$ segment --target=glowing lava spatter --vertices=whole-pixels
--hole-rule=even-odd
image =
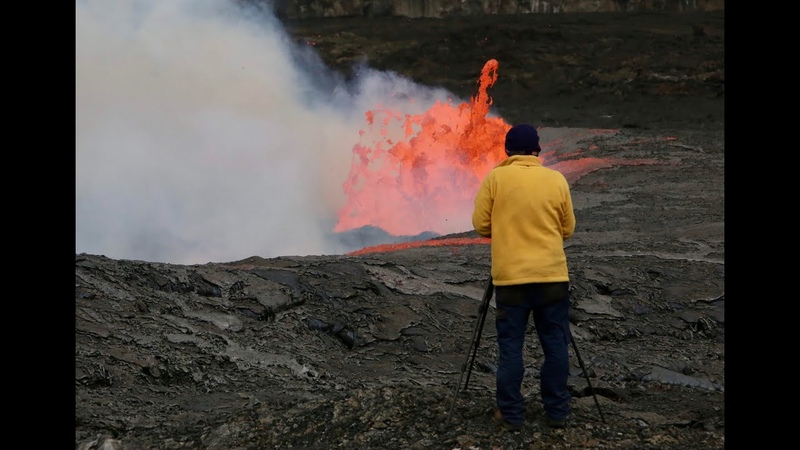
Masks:
[[[348,201],[339,212],[339,220],[333,231],[341,232],[369,225],[379,227],[394,235],[413,235],[428,231],[443,234],[463,231],[471,227],[470,219],[474,196],[483,177],[504,158],[503,143],[504,137],[511,125],[499,118],[487,117],[492,101],[486,91],[497,79],[498,62],[493,59],[484,64],[478,84],[478,91],[469,102],[457,106],[437,101],[428,111],[418,115],[404,115],[385,109],[372,110],[366,113],[369,130],[360,132],[363,140],[368,136],[379,136],[372,144],[358,143],[353,148],[353,160],[349,176],[343,186]]]

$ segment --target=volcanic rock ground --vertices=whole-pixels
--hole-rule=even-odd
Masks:
[[[543,425],[537,374],[543,358],[532,328],[525,347],[528,419],[521,433],[502,432],[489,418],[494,404],[494,310],[490,308],[467,388],[456,396],[489,270],[489,247],[483,244],[427,246],[359,255],[261,258],[257,254],[239,261],[184,265],[110,259],[100,255],[75,254],[75,446],[79,449],[512,449],[722,449],[725,443],[724,140],[723,12],[496,16],[434,20],[344,18],[287,23],[297,41],[313,41],[327,63],[347,76],[353,62],[365,57],[374,68],[395,71],[426,85],[440,85],[468,98],[484,63],[492,57],[500,62],[498,82],[490,91],[499,114],[509,122],[530,121],[542,127],[543,140],[572,139],[549,156],[565,162],[590,157],[632,162],[602,167],[571,180],[577,219],[576,235],[566,243],[572,281],[572,329],[599,404],[599,410],[576,356],[572,353],[573,418],[564,430]],[[476,237],[467,230],[451,239]]]

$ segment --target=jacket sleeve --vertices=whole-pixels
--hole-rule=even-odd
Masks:
[[[474,208],[472,216],[472,223],[475,230],[478,234],[484,237],[491,237],[491,219],[492,215],[493,199],[490,187],[490,175],[482,183],[479,189],[474,202]]]
[[[563,208],[562,235],[563,240],[569,239],[574,233],[576,225],[576,219],[574,213],[570,190],[566,180],[564,180],[565,188],[565,194]]]

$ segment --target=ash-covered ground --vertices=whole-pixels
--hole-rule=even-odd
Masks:
[[[548,429],[542,422],[537,373],[542,357],[533,329],[526,344],[528,419],[521,433],[504,432],[493,423],[495,347],[493,309],[489,311],[467,389],[456,396],[490,266],[488,246],[458,239],[476,237],[467,230],[443,244],[358,255],[253,257],[191,266],[75,254],[75,447],[79,449],[487,449],[723,449],[725,444],[724,58],[724,14],[719,12],[698,14],[629,13],[435,19],[333,19],[288,23],[287,28],[297,41],[313,38],[325,61],[346,73],[353,60],[366,56],[376,68],[402,73],[421,83],[441,85],[464,97],[474,88],[476,71],[491,57],[501,62],[501,76],[490,93],[500,114],[510,122],[529,121],[542,126],[543,139],[571,138],[568,145],[544,155],[568,167],[590,157],[612,162],[570,179],[577,216],[576,235],[566,243],[572,284],[572,329],[600,408],[573,353],[572,357],[573,418],[565,429]]]

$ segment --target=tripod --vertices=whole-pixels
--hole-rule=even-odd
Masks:
[[[482,301],[479,307],[479,315],[473,327],[473,331],[470,348],[467,354],[467,359],[461,369],[461,375],[453,396],[453,400],[448,414],[447,423],[449,423],[452,413],[454,409],[458,394],[461,390],[461,384],[466,373],[466,379],[464,382],[464,390],[466,390],[471,374],[484,325],[490,302],[494,289],[492,277],[490,276],[488,280]],[[589,375],[585,367],[576,343],[574,338],[571,334],[570,339],[577,359],[592,394],[602,422],[606,423],[596,395],[591,383]]]

